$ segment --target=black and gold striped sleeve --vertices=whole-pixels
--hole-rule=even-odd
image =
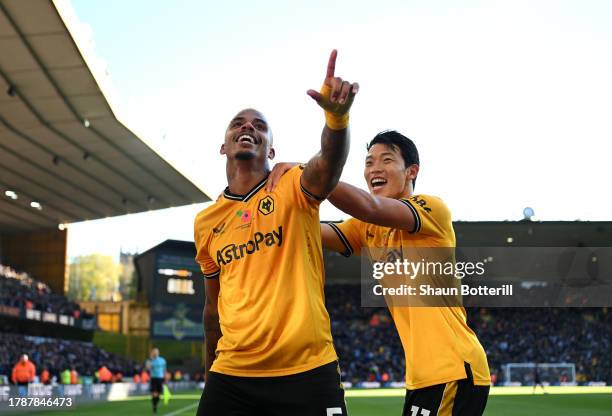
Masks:
[[[345,251],[341,253],[340,254],[346,257],[350,257],[354,252],[354,251],[350,243],[347,238],[335,223],[327,223],[336,234],[344,246],[345,247]]]
[[[407,198],[399,200],[406,205],[413,213],[415,220],[414,229],[409,233],[420,234],[443,238],[450,238],[454,239],[454,232],[452,228],[452,221],[450,211],[444,202],[438,197],[427,195],[414,195]]]
[[[351,218],[346,221],[338,223],[329,223],[329,224],[333,230],[338,236],[345,248],[345,252],[341,253],[343,255],[347,257],[354,255],[361,255],[361,247],[364,246],[364,239],[363,235],[364,231],[364,223],[354,218]]]
[[[416,207],[411,203],[409,199],[400,199],[400,201],[404,204],[410,209],[413,214],[415,221],[413,222],[415,222],[413,230],[409,231],[412,234],[417,233],[420,231],[421,227],[421,219],[418,211]]]

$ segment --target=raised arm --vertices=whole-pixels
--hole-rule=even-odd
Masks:
[[[209,371],[216,357],[216,350],[218,342],[222,335],[220,327],[219,318],[218,307],[217,303],[219,294],[220,286],[218,279],[205,279],[205,292],[206,296],[203,314],[203,318],[205,334],[205,344],[206,348],[205,363],[205,381],[207,380]]]
[[[374,196],[367,192],[361,189],[340,181],[329,197],[329,201],[336,207],[342,211],[364,222],[377,225],[411,231],[415,231],[416,217],[415,209],[407,202],[390,198]]]
[[[317,102],[325,111],[326,124],[323,129],[321,140],[321,150],[307,163],[301,178],[302,187],[314,197],[321,200],[326,198],[338,182],[349,151],[349,111],[359,87],[357,83],[350,83],[335,76],[335,66],[337,51],[333,50],[330,56],[325,79],[320,92],[308,90],[307,94]]]

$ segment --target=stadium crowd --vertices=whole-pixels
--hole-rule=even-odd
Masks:
[[[88,342],[35,337],[4,332],[0,332],[0,375],[13,375],[15,366],[22,358],[22,354],[27,354],[29,362],[35,366],[35,373],[39,378],[41,382],[50,381],[54,376],[58,381],[62,380],[62,373],[67,370],[76,372],[80,376],[96,377],[95,381],[106,382],[119,381],[125,376],[132,376],[142,371],[141,365],[127,358],[106,351]],[[10,380],[14,383],[18,380]],[[45,369],[47,373],[43,376]]]
[[[502,380],[502,364],[511,362],[556,363],[574,363],[576,367],[576,382],[595,381],[605,381],[612,385],[612,313],[606,308],[480,308],[467,310],[470,325],[478,335],[488,354],[491,373],[496,375],[498,380]]]
[[[607,308],[468,308],[469,326],[475,331],[487,353],[493,380],[500,384],[504,379],[503,365],[507,363],[575,363],[577,382],[602,381],[612,384],[612,356],[609,352],[612,348],[612,316]],[[326,289],[326,302],[332,322],[332,331],[341,366],[343,380],[355,383],[366,381],[386,382],[403,380],[405,364],[403,350],[393,322],[386,308],[362,308],[359,285],[328,285]],[[98,376],[98,381],[116,381],[124,376],[131,377],[142,374],[142,364],[105,351],[91,343],[34,337],[11,333],[0,327],[0,374],[9,375],[24,352],[35,366],[37,377],[46,369],[50,378],[54,376],[60,381],[62,372],[75,371],[81,376],[95,376],[105,366],[111,375],[103,380]],[[65,299],[46,303],[50,291],[28,277],[16,278],[14,270],[3,267],[0,271],[0,302],[28,301],[58,310],[78,310]],[[20,287],[17,292],[7,291],[7,281],[10,286],[16,282]]]
[[[326,303],[332,323],[332,332],[337,353],[340,358],[340,366],[343,380],[355,383],[362,381],[377,381],[382,382],[403,380],[405,368],[404,352],[394,325],[386,308],[362,308],[360,302],[360,287],[353,285],[331,285],[326,288]]]
[[[612,315],[607,308],[467,308],[469,326],[475,331],[487,353],[493,380],[499,383],[504,380],[502,365],[509,362],[520,363],[574,363],[576,367],[576,382],[602,381],[612,384]],[[332,321],[332,331],[345,381],[401,381],[404,376],[404,353],[394,325],[386,308],[362,308],[360,304],[360,285],[331,285],[326,288],[326,302]]]
[[[141,372],[139,365],[129,359],[110,353],[87,342],[30,336],[14,333],[15,329],[10,325],[0,324],[0,375],[4,375],[13,383],[29,381],[32,370],[36,379],[44,383],[49,382],[54,378],[65,385],[67,380],[74,380],[80,377],[91,377],[94,381],[109,382],[121,380],[124,375],[131,376]],[[76,319],[81,318],[90,319],[93,315],[82,312],[78,304],[67,299],[64,295],[53,292],[48,285],[33,278],[28,274],[0,264],[0,306],[23,310],[36,310],[70,316]]]
[[[33,278],[26,273],[17,271],[10,267],[0,264],[0,305],[18,308],[39,310],[45,312],[49,312],[71,316],[75,318],[85,317],[85,314],[81,312],[80,307],[77,303],[69,301],[64,295],[53,292],[48,285]]]
[[[124,376],[130,376],[141,371],[139,364],[127,358],[110,353],[88,342],[35,337],[4,332],[0,334],[0,374],[12,375],[14,366],[21,358],[22,354],[27,354],[29,360],[35,367],[36,374],[44,383],[43,371],[47,370],[48,380],[55,376],[58,382],[61,378],[61,373],[66,370],[74,370],[80,376],[95,377],[101,368],[106,368],[112,376],[107,378],[104,370],[102,370],[102,377],[98,377],[99,381],[116,381]]]

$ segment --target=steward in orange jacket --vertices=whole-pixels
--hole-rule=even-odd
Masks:
[[[13,367],[12,372],[12,379],[13,383],[20,385],[26,385],[31,382],[33,382],[36,374],[36,370],[34,364],[29,361],[27,354],[23,354],[20,359],[18,363]]]

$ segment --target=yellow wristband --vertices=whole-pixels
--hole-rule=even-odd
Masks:
[[[326,110],[325,115],[326,123],[327,127],[333,130],[342,130],[347,128],[349,124],[349,114],[347,113],[340,115]],[[324,84],[321,88],[320,93],[324,98],[326,100],[330,102],[331,88]]]
[[[349,124],[349,114],[347,113],[343,115],[339,115],[325,111],[325,115],[326,123],[327,127],[333,130],[342,130],[347,128]]]

